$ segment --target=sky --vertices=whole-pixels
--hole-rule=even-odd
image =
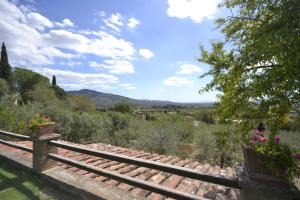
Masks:
[[[92,0],[0,0],[0,42],[5,42],[7,49],[11,66],[26,68],[47,76],[50,80],[54,74],[57,80],[57,84],[67,90],[89,89],[116,94],[138,99],[167,100],[178,102],[204,102],[217,100],[215,91],[199,94],[198,90],[210,81],[211,77],[199,79],[201,75],[209,70],[209,66],[196,60],[200,57],[200,44],[209,49],[212,41],[221,40],[224,36],[215,28],[214,20],[218,17],[224,15],[224,11],[216,7],[220,0]]]

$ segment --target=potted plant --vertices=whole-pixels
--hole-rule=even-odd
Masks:
[[[48,134],[53,133],[55,125],[55,122],[52,122],[48,116],[46,115],[40,115],[38,114],[34,116],[29,123],[29,128],[31,131],[31,137],[37,137]]]
[[[243,146],[243,152],[245,163],[245,167],[249,175],[249,179],[254,179],[258,181],[266,182],[270,183],[271,182],[277,185],[288,185],[289,182],[293,180],[293,177],[299,173],[299,167],[296,161],[300,159],[300,154],[296,154],[294,150],[290,149],[288,145],[283,143],[278,135],[269,134],[269,136],[261,129],[254,129],[253,133],[251,137],[247,146]]]

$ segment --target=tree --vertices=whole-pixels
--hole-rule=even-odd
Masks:
[[[48,77],[41,76],[43,75],[37,73],[30,70],[19,68],[15,68],[15,69],[13,72],[13,83],[16,90],[21,94],[23,101],[27,102],[28,98],[27,93],[28,95],[28,91],[33,90],[37,84],[43,85],[48,87],[50,86]]]
[[[300,2],[295,0],[256,0],[252,1],[234,0],[225,0],[221,6],[225,7],[231,10],[231,16],[216,20],[217,26],[225,36],[226,42],[219,41],[212,43],[212,50],[210,53],[201,46],[201,55],[199,61],[209,64],[211,68],[203,77],[212,75],[212,81],[199,91],[202,92],[213,90],[221,91],[219,97],[220,103],[218,107],[219,119],[228,121],[240,118],[244,115],[251,116],[252,122],[249,117],[243,124],[249,127],[263,118],[271,130],[273,134],[277,133],[279,128],[287,114],[294,109],[299,108],[300,98],[300,14]]]
[[[126,102],[122,102],[115,104],[113,108],[111,109],[117,112],[126,113],[131,113],[132,111],[132,109],[130,105]]]
[[[56,99],[56,95],[55,92],[49,85],[41,84],[37,83],[39,84],[35,84],[34,88],[25,92],[26,100],[28,101],[35,102],[39,102],[45,105],[50,104],[48,103]]]
[[[56,95],[57,98],[61,100],[65,100],[67,96],[67,94],[64,89],[56,85],[52,85],[51,87],[54,91]]]
[[[88,96],[72,95],[68,95],[68,97],[67,99],[69,104],[74,111],[86,111],[84,112],[94,111],[96,110],[96,106],[92,98]]]
[[[0,78],[7,79],[5,80],[9,81],[11,73],[11,67],[8,60],[8,57],[5,44],[4,43],[3,41],[2,46],[1,52],[0,69]]]
[[[53,75],[52,80],[52,86],[56,86],[56,77],[57,76]]]

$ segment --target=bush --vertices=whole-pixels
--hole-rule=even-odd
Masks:
[[[71,108],[75,111],[82,111],[87,112],[94,111],[96,110],[96,106],[92,98],[87,96],[72,95],[68,95],[67,101]]]
[[[32,88],[34,89],[24,92],[23,96],[27,96],[26,97],[27,102],[37,102],[41,103],[45,105],[50,103],[50,101],[52,101],[56,99],[56,97],[55,92],[50,88],[52,87],[45,85],[41,84],[37,84]]]
[[[192,114],[192,115],[197,121],[201,121],[208,124],[214,124],[215,122],[212,111],[207,109],[202,109],[198,111]]]
[[[57,98],[61,100],[65,100],[67,96],[67,94],[64,90],[64,89],[56,85],[52,85],[51,87],[54,91]]]
[[[0,77],[0,97],[5,95],[9,93],[9,85],[5,79],[1,79]]]
[[[111,109],[114,111],[124,113],[130,113],[132,112],[132,108],[131,107],[128,103],[124,102],[119,103],[115,104],[113,108]]]
[[[205,123],[200,123],[195,132],[195,136],[196,156],[199,161],[204,162],[208,162],[220,165],[221,163],[221,156],[224,156],[225,160],[224,159],[225,164],[232,166],[233,162],[241,162],[242,157],[241,156],[241,148],[237,143],[238,138],[235,138],[234,127],[229,128],[227,125],[209,125]],[[231,134],[226,134],[228,130]]]
[[[13,94],[14,95],[8,95],[1,98],[0,105],[0,128],[2,128],[5,130],[23,134],[28,134],[29,130],[28,129],[28,123],[35,113],[38,113],[40,109],[40,106],[36,104],[20,105],[15,105],[14,102],[17,95]]]
[[[145,120],[149,121],[153,121],[156,120],[155,116],[152,115],[148,113],[146,113]]]
[[[174,154],[179,144],[180,139],[179,138],[177,133],[176,135],[176,129],[171,121],[156,121],[152,122],[148,122],[146,126],[142,127],[142,129],[139,129],[139,133],[137,147],[144,150],[161,154]]]

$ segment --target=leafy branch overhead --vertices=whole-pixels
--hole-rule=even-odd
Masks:
[[[221,92],[219,96],[220,103],[219,108],[221,112],[220,119],[229,119],[244,118],[249,115],[266,120],[273,131],[276,131],[284,119],[290,111],[299,109],[300,90],[300,1],[275,0],[269,1],[266,0],[260,1],[225,0],[221,6],[225,7],[231,11],[231,15],[225,18],[218,19],[216,22],[217,26],[225,36],[225,41],[212,43],[212,50],[209,52],[202,47],[199,61],[209,64],[211,67],[208,73],[204,74],[202,77],[209,76],[213,77],[212,81],[199,91],[201,92],[209,91],[215,89]]]

